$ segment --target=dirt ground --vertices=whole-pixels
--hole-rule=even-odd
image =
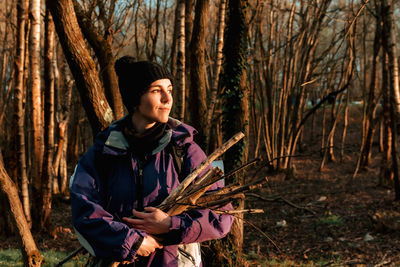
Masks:
[[[319,149],[321,136],[308,134],[304,139],[302,149],[298,151],[299,157],[295,157],[295,178],[286,181],[284,174],[267,175],[269,180],[268,185],[251,193],[247,198],[247,207],[264,209],[264,214],[250,214],[245,216],[244,249],[250,266],[257,266],[259,262],[273,259],[279,262],[291,262],[284,266],[400,266],[400,202],[394,202],[394,190],[389,187],[377,187],[378,182],[380,161],[379,156],[375,156],[369,169],[358,174],[356,178],[352,179],[359,148],[359,141],[361,137],[360,124],[357,120],[360,114],[355,114],[349,125],[345,154],[343,161],[327,163],[323,172],[318,171],[321,159]],[[74,251],[80,245],[73,234],[68,201],[56,198],[53,205],[53,221],[54,229],[51,235],[44,233],[34,235],[40,250]],[[17,239],[10,237],[0,243],[0,249],[17,247]],[[340,139],[341,131],[339,126],[337,132]]]

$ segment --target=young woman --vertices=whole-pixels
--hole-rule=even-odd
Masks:
[[[112,262],[123,262],[132,266],[184,266],[201,266],[199,247],[187,245],[192,251],[185,251],[178,245],[200,242],[225,236],[230,229],[233,220],[232,216],[218,214],[209,209],[195,209],[172,217],[156,208],[180,182],[169,147],[173,144],[185,148],[184,171],[187,175],[205,159],[206,155],[192,139],[197,130],[189,126],[169,117],[173,101],[172,97],[173,79],[167,70],[158,64],[145,61],[137,62],[131,57],[125,56],[116,61],[115,68],[118,76],[121,95],[129,114],[97,135],[94,144],[80,160],[70,181],[70,186],[73,224],[80,242],[93,256],[92,265],[105,266]],[[223,184],[217,183],[210,190],[217,190]],[[222,208],[232,208],[230,205]]]

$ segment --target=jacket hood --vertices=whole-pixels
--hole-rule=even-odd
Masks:
[[[101,151],[105,154],[116,155],[126,155],[129,149],[129,144],[122,132],[122,121],[127,119],[128,114],[122,118],[114,122],[108,127],[97,135],[94,142],[97,149]],[[193,136],[198,132],[193,127],[183,123],[180,121],[171,117],[169,117],[167,124],[167,129],[164,134],[160,139],[158,146],[150,153],[153,155],[163,150],[168,144],[171,140],[179,146],[184,145],[193,141]]]

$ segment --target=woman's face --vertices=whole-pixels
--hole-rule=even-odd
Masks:
[[[134,117],[142,121],[141,123],[150,125],[156,122],[167,123],[168,119],[172,106],[173,101],[172,94],[172,85],[170,79],[161,79],[153,82],[150,86],[146,93],[141,96],[140,103],[138,107],[134,113]]]

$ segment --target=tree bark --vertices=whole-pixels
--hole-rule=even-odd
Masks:
[[[240,0],[231,0],[228,5],[228,13],[226,30],[224,44],[224,65],[222,84],[224,88],[223,101],[223,133],[225,140],[234,132],[242,131],[246,137],[236,145],[226,152],[224,162],[226,171],[232,170],[240,166],[247,160],[248,150],[247,144],[249,115],[248,106],[248,90],[246,75],[246,68],[248,36],[248,22],[247,17],[248,1]],[[235,218],[231,231],[223,241],[223,245],[217,248],[212,257],[208,256],[211,266],[243,266],[242,257],[243,231],[243,214]],[[238,182],[241,186],[244,182],[244,174],[242,173],[235,177],[234,182]],[[244,209],[244,200],[241,199],[235,205],[237,209]],[[229,259],[225,257],[221,255],[230,255]],[[218,247],[219,240],[216,244]],[[216,252],[220,249],[220,253]]]
[[[15,61],[15,76],[14,99],[14,119],[17,123],[17,142],[18,166],[18,175],[21,179],[21,190],[23,209],[26,219],[28,225],[31,226],[32,221],[31,218],[29,194],[28,181],[26,166],[25,127],[25,123],[24,119],[25,115],[24,100],[26,93],[25,91],[24,80],[25,50],[27,49],[25,45],[25,29],[27,18],[27,8],[25,0],[19,0],[17,4],[18,23],[17,24],[17,42],[16,47],[17,49]]]
[[[44,123],[45,129],[44,136],[46,141],[45,146],[43,165],[41,195],[41,203],[39,211],[40,224],[40,229],[50,229],[51,223],[51,217],[52,193],[53,171],[54,137],[54,72],[53,67],[54,45],[54,26],[50,11],[46,8],[45,25],[45,51],[44,70],[45,90],[44,94],[45,108],[45,119]]]
[[[100,65],[100,72],[103,82],[106,97],[112,108],[115,115],[115,119],[119,119],[123,117],[124,113],[122,99],[119,90],[117,76],[115,72],[114,65],[115,62],[112,47],[112,40],[113,36],[108,28],[104,38],[96,28],[93,22],[85,12],[77,0],[73,0],[74,6],[79,25],[84,35],[93,49]],[[111,25],[111,22],[107,23]]]
[[[386,89],[388,90],[387,95],[389,96],[387,100],[388,101],[387,105],[390,109],[390,118],[386,116],[389,120],[391,131],[391,144],[389,145],[391,148],[391,162],[387,161],[388,166],[382,168],[392,169],[389,177],[385,177],[388,183],[393,183],[395,190],[395,200],[400,200],[399,166],[399,162],[397,148],[397,118],[400,113],[399,77],[398,76],[398,64],[396,42],[396,37],[394,29],[395,26],[393,16],[393,1],[383,0],[382,15],[383,25],[383,38],[382,42],[388,62],[388,85]]]
[[[182,121],[184,120],[185,110],[186,87],[185,78],[186,69],[185,68],[185,0],[179,0],[177,7],[178,11],[176,13],[178,17],[177,22],[179,26],[178,29],[178,36],[177,34],[178,44],[177,54],[176,67],[177,71],[175,76],[176,80],[176,88],[177,92],[176,96],[176,102],[175,100],[177,118]]]
[[[19,234],[21,243],[22,244],[21,249],[23,257],[24,266],[34,267],[35,266],[41,266],[43,258],[38,250],[32,235],[30,231],[30,227],[27,221],[26,221],[21,202],[18,195],[18,191],[15,185],[5,170],[0,150],[0,184],[1,190],[7,197],[12,217]]]
[[[346,104],[344,114],[344,122],[341,140],[340,153],[340,162],[343,163],[344,155],[344,151],[345,143],[347,132],[349,116],[349,112],[350,96],[349,90],[347,90],[346,99]]]
[[[384,131],[383,142],[383,152],[381,164],[381,168],[379,178],[379,184],[386,186],[391,185],[393,172],[392,165],[391,153],[392,145],[392,136],[390,116],[390,87],[389,83],[388,56],[385,52],[383,56],[382,69],[382,81],[383,103],[383,127]]]
[[[207,27],[208,23],[209,0],[205,0],[203,1],[197,1],[195,9],[195,16],[192,36],[189,49],[190,51],[190,98],[191,122],[194,127],[199,131],[198,142],[201,147],[206,147],[206,141],[207,107],[206,82],[205,84],[206,74],[205,56]]]
[[[361,152],[359,162],[360,160],[359,167],[364,168],[368,166],[370,162],[371,158],[372,150],[372,145],[375,132],[376,128],[376,120],[375,122],[376,109],[378,105],[378,102],[376,98],[376,92],[378,85],[378,71],[379,53],[381,49],[381,41],[382,35],[380,21],[381,21],[380,17],[377,17],[376,22],[376,28],[373,49],[372,67],[371,76],[370,86],[368,96],[366,111],[366,117],[365,124],[363,128],[363,135]]]
[[[41,191],[41,187],[42,183],[41,180],[44,148],[43,135],[42,110],[42,98],[40,68],[40,46],[41,24],[41,0],[32,0],[30,9],[31,19],[30,54],[30,58],[32,82],[31,90],[32,98],[32,114],[33,136],[32,176],[33,187],[35,194]]]
[[[225,18],[226,4],[226,0],[221,0],[219,8],[218,19],[218,24],[217,31],[218,29],[217,39],[216,56],[214,70],[213,80],[210,95],[210,104],[208,108],[206,120],[206,127],[204,131],[206,135],[207,141],[206,139],[206,143],[210,148],[210,139],[212,135],[212,131],[211,131],[213,123],[213,116],[215,112],[215,106],[217,99],[218,88],[219,82],[219,78],[221,69],[223,53],[222,54],[223,44],[224,44],[223,39],[225,27]]]
[[[190,103],[190,98],[189,98],[191,90],[190,77],[190,60],[191,56],[190,49],[190,41],[192,36],[193,24],[193,14],[192,16],[194,5],[195,0],[185,0],[185,38],[186,42],[185,47],[185,71],[186,69],[185,76],[186,91],[185,94],[185,101],[186,103]],[[190,121],[190,105],[186,105],[185,110],[186,121]]]
[[[393,92],[392,98],[394,102],[395,112],[400,116],[400,102],[399,79],[398,62],[396,42],[396,38],[394,18],[393,9],[394,11],[394,5],[393,0],[382,0],[383,5],[382,8],[382,18],[384,27],[383,28],[383,39],[382,43],[385,49],[388,54],[389,60],[389,66],[390,83],[393,88],[391,91]]]
[[[65,0],[55,1],[47,0],[46,3],[52,14],[56,30],[69,66],[76,82],[76,85],[81,97],[82,103],[85,109],[94,136],[112,122],[114,118],[113,112],[108,103],[103,93],[104,91],[97,73],[96,68],[87,48],[77,21],[73,5],[72,0]]]
[[[174,24],[174,28],[172,37],[172,41],[170,53],[170,70],[173,77],[176,77],[176,67],[177,47],[178,37],[180,29],[180,17],[181,19],[180,11],[181,9],[179,5],[181,1],[177,1],[179,2],[176,2],[175,13]],[[183,20],[184,18],[184,13],[183,15]]]

